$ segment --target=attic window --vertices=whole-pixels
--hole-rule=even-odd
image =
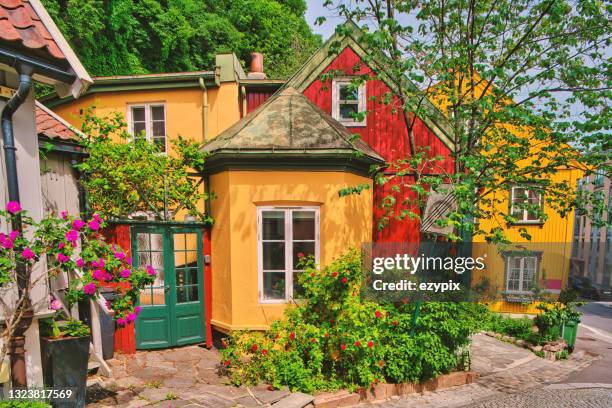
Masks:
[[[346,126],[366,126],[366,121],[365,114],[362,120],[359,120],[358,115],[366,111],[366,88],[364,83],[357,86],[352,82],[350,78],[333,79],[332,86],[332,117]]]

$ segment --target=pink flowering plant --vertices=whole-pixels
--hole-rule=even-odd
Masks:
[[[122,248],[106,242],[100,231],[104,226],[104,220],[96,213],[87,221],[62,213],[60,217],[49,216],[39,221],[34,220],[15,202],[9,202],[4,210],[0,211],[0,220],[5,225],[10,225],[18,215],[21,219],[23,231],[12,231],[8,233],[0,233],[0,284],[4,285],[16,280],[15,273],[20,263],[26,275],[31,278],[34,265],[44,257],[47,261],[47,273],[44,278],[57,276],[61,272],[67,272],[71,278],[64,299],[68,308],[77,301],[97,297],[103,288],[109,288],[119,293],[115,300],[106,305],[114,312],[114,317],[120,326],[135,320],[140,310],[136,304],[140,291],[155,280],[155,271],[151,268],[135,268],[130,258]],[[56,310],[63,309],[60,299],[50,298],[49,308]],[[78,272],[74,278],[73,270]]]

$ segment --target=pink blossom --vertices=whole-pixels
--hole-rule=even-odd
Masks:
[[[62,306],[60,301],[57,299],[53,299],[50,303],[50,309],[55,310],[60,310]]]
[[[94,295],[96,292],[96,287],[95,283],[92,282],[85,285],[84,284],[83,290],[85,294],[90,295]]]
[[[99,222],[96,218],[88,223],[88,227],[93,231],[95,231],[99,230],[100,226],[100,220]]]
[[[95,269],[92,273],[92,275],[93,279],[98,280],[105,280],[106,276],[106,274],[103,270],[99,269]]]
[[[58,253],[57,256],[57,260],[61,263],[65,263],[69,261],[70,259],[69,257],[62,253]]]
[[[68,217],[68,215],[67,211],[62,211],[60,214],[62,219],[63,218],[65,221]]]
[[[105,262],[103,258],[99,258],[99,260],[97,261],[92,261],[92,266],[96,267],[97,268],[104,268],[105,264]]]
[[[126,279],[130,277],[131,273],[129,269],[124,269],[120,271],[120,275],[121,277]]]
[[[133,322],[136,318],[136,314],[132,313],[128,313],[127,317],[126,315],[126,320],[129,322]]]
[[[15,214],[21,211],[22,209],[19,203],[15,201],[9,201],[6,205],[6,210],[10,213]]]
[[[157,275],[156,274],[155,270],[151,265],[147,265],[146,267],[147,273],[151,276]]]
[[[84,266],[85,263],[83,259],[81,258],[79,258],[76,262],[76,266],[80,268]]]
[[[65,243],[63,242],[59,242],[58,245],[58,249],[60,249],[60,250],[64,248],[65,247]]]
[[[18,231],[15,230],[10,232],[9,237],[10,240],[13,241],[20,235],[19,231]]]
[[[65,235],[66,240],[70,242],[76,242],[78,239],[78,231],[74,230],[69,230]]]
[[[102,222],[102,220],[99,214],[98,213],[94,213],[92,217],[94,221],[95,220],[99,222]]]
[[[78,231],[79,230],[85,225],[85,222],[79,219],[75,219],[72,223],[72,227],[76,230]]]
[[[139,306],[135,306],[134,308],[134,312],[136,315],[140,314],[141,310],[141,307]]]
[[[122,252],[115,252],[114,255],[115,258],[121,260],[125,259],[126,255]]]
[[[127,264],[131,266],[132,264],[132,259],[131,257],[127,257],[125,261]]]
[[[125,326],[126,324],[126,319],[122,318],[118,318],[117,320],[117,324],[120,326]]]
[[[12,249],[14,246],[13,241],[7,239],[2,242],[2,247],[6,249]]]
[[[32,259],[35,255],[33,251],[28,247],[27,247],[25,248],[24,248],[21,254],[22,258],[28,260]]]

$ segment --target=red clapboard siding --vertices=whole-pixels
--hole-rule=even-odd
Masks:
[[[273,95],[275,91],[261,91],[257,90],[253,91],[248,89],[247,94],[247,114],[251,112],[266,101],[269,97]]]
[[[407,135],[407,128],[398,98],[394,96],[390,104],[380,102],[392,92],[383,81],[376,79],[366,82],[367,111],[366,127],[348,127],[349,131],[356,133],[389,162],[409,157],[409,145]],[[389,225],[382,230],[378,230],[378,221],[383,212],[380,206],[382,199],[390,193],[393,184],[400,185],[400,193],[392,193],[397,199],[395,211],[398,215],[404,207],[401,203],[408,193],[410,181],[406,179],[402,180],[394,180],[383,186],[376,186],[374,193],[375,200],[374,221],[374,242],[419,242],[419,228],[418,221],[402,220],[390,220]],[[418,147],[427,148],[431,156],[443,156],[446,160],[436,163],[436,167],[428,170],[432,172],[444,171],[452,173],[454,166],[450,151],[421,120],[417,118],[414,129],[416,143]],[[324,71],[340,71],[347,75],[376,75],[371,70],[350,47],[346,47],[330,64]],[[331,115],[331,83],[323,83],[319,80],[315,80],[305,90],[303,94],[326,112]]]

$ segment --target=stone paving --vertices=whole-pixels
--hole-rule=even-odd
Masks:
[[[467,385],[429,393],[412,395],[402,398],[397,398],[381,404],[371,405],[382,408],[411,408],[422,407],[427,408],[490,407],[497,407],[497,405],[477,405],[482,401],[495,401],[504,400],[509,395],[515,394],[522,395],[529,395],[536,390],[548,384],[559,382],[575,371],[586,367],[592,363],[597,357],[579,351],[574,353],[569,360],[551,361],[538,357],[530,351],[511,344],[502,342],[486,335],[479,334],[474,336],[471,347],[472,363],[472,370],[479,373],[480,377],[475,383]],[[540,405],[520,404],[513,403],[512,408],[525,407],[540,407]]]
[[[220,408],[236,406],[251,407],[266,406],[288,395],[288,390],[271,391],[264,386],[250,388],[244,387],[235,387],[225,383],[228,379],[218,375],[219,352],[198,346],[186,346],[170,349],[151,351],[139,351],[133,355],[116,354],[115,358],[107,361],[113,370],[113,379],[96,376],[88,380],[87,407],[123,407],[127,408],[156,407],[172,408],[177,407],[211,407]]]
[[[227,379],[218,373],[219,353],[215,350],[208,350],[199,346],[186,346],[171,349],[152,351],[140,351],[133,355],[118,354],[114,359],[108,361],[112,367],[114,379],[95,377],[90,379],[88,390],[88,406],[93,408],[110,407],[138,408],[143,407],[217,407],[221,408],[236,406],[249,407],[268,406],[290,394],[288,390],[269,391],[266,386],[252,387],[235,387],[228,384]],[[527,395],[543,386],[561,381],[571,373],[590,365],[597,357],[580,351],[574,353],[569,360],[551,361],[537,357],[530,351],[485,335],[475,335],[471,346],[472,370],[482,375],[475,383],[436,392],[417,394],[369,405],[382,408],[439,407],[487,406],[502,407],[531,407],[532,405],[517,405],[513,399],[511,405],[477,405],[484,401],[506,401],[506,396],[514,394]],[[574,405],[578,407],[598,407],[602,405]],[[582,390],[578,395],[590,393]],[[601,392],[593,391],[599,397]],[[570,394],[564,389],[562,394]]]

